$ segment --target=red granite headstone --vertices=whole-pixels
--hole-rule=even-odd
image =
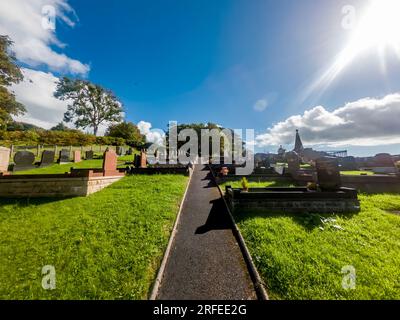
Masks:
[[[74,153],[74,158],[73,156],[74,162],[75,163],[81,162],[81,151],[77,150],[75,150]]]
[[[103,162],[103,167],[104,175],[107,175],[108,173],[112,173],[117,171],[117,160],[118,156],[117,155],[113,150],[109,150],[104,153]]]
[[[146,152],[142,151],[141,153],[140,160],[140,168],[147,168],[147,157]]]

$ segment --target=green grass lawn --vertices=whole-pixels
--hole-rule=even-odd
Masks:
[[[143,176],[136,175],[127,177],[105,189],[88,197],[58,200],[50,199],[0,200],[0,299],[146,299],[148,295],[167,244],[188,177],[177,175],[165,175]],[[54,265],[56,273],[56,290],[44,290],[41,285],[42,277],[41,270],[44,265]]]
[[[69,172],[71,167],[76,168],[102,168],[103,160],[101,159],[95,159],[91,160],[84,160],[78,163],[73,163],[73,162],[65,164],[54,164],[50,166],[42,168],[37,168],[29,170],[22,171],[18,171],[12,174],[22,175],[20,174],[62,174],[66,172]],[[125,161],[133,161],[133,156],[123,156],[118,158],[118,167],[123,168],[127,166],[124,165]]]
[[[362,209],[360,213],[352,216],[322,215],[277,215],[235,214],[235,218],[248,246],[258,270],[268,286],[271,299],[400,299],[400,214],[400,195],[390,195],[359,195]],[[354,266],[356,273],[356,289],[345,290],[342,286],[343,275],[341,271],[343,267],[349,265]],[[336,220],[325,220],[331,218]]]
[[[363,174],[368,175],[374,175],[374,172],[370,171],[363,171],[357,170],[355,171],[341,171],[341,174],[344,175],[359,175]]]
[[[257,188],[276,187],[294,187],[294,184],[288,182],[282,181],[249,181],[249,187],[252,188]],[[238,180],[236,181],[232,181],[224,182],[220,184],[221,189],[224,191],[226,186],[230,186],[233,188],[242,188],[241,181],[242,180]]]

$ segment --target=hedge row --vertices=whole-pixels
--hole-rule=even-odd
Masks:
[[[76,130],[66,131],[51,131],[42,130],[38,131],[0,131],[0,143],[2,146],[21,145],[35,145],[39,144],[46,145],[63,145],[86,146],[97,144],[100,145],[109,145],[120,146],[133,144],[124,139],[106,136],[101,136],[97,137],[90,134],[86,134]]]

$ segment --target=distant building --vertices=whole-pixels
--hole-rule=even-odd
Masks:
[[[300,137],[299,130],[296,130],[295,146],[293,150],[295,152],[300,155],[304,150],[304,148]]]

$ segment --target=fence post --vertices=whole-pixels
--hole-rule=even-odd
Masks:
[[[73,148],[71,144],[70,147],[70,158],[73,157]]]
[[[37,146],[37,157],[41,156],[40,155],[40,151],[41,147],[39,143]]]
[[[14,145],[11,145],[10,152],[10,159],[13,159]]]

